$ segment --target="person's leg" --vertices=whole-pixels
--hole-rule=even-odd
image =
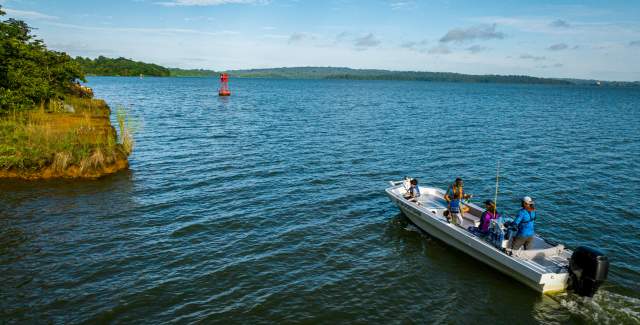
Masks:
[[[514,237],[512,243],[512,250],[516,250],[520,249],[523,244],[525,243],[526,239],[527,238],[519,237]]]
[[[455,225],[460,225],[459,220],[459,213],[453,213],[451,217],[452,217],[451,219],[451,223],[453,223]]]
[[[524,241],[524,249],[527,250],[532,249],[533,247],[533,236],[529,237],[527,237]]]

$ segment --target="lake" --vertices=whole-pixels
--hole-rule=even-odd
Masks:
[[[96,180],[0,181],[0,323],[162,322],[249,323],[478,323],[640,323],[640,206],[634,202],[640,197],[640,89],[534,85],[473,84],[385,81],[231,79],[231,98],[217,97],[217,78],[146,78],[92,77],[87,84],[114,109],[120,105],[128,109],[135,128],[136,147],[130,159],[130,170]],[[422,185],[445,187],[460,175],[477,203],[494,196],[497,163],[501,174],[498,209],[514,216],[521,196],[530,195],[537,201],[537,233],[573,248],[584,245],[601,248],[612,260],[609,279],[592,300],[571,295],[544,296],[416,229],[383,194],[389,180],[399,180],[406,175],[418,178]]]

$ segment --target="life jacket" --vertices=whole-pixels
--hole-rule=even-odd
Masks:
[[[462,210],[460,210],[461,204],[460,205],[461,201],[460,199],[454,199],[450,201],[449,206],[449,211],[452,213],[458,213]]]
[[[451,195],[451,199],[455,198],[456,197],[456,193],[460,193],[460,197],[463,198],[464,198],[464,193],[463,187],[458,187],[454,184],[452,185],[451,186],[452,193]]]

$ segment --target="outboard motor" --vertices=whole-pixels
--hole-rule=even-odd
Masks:
[[[581,246],[576,249],[571,256],[569,268],[570,276],[570,287],[578,295],[583,296],[592,297],[602,283],[606,280],[609,267],[609,262],[607,257],[600,251],[589,247]]]

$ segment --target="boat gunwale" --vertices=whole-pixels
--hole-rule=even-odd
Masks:
[[[568,272],[552,272],[546,267],[532,260],[523,259],[508,255],[504,252],[461,227],[455,226],[448,226],[448,231],[454,230],[465,237],[472,240],[477,244],[481,244],[482,246],[491,250],[499,256],[503,256],[516,263],[526,268],[531,272],[535,273],[541,277],[547,274],[565,274]],[[405,205],[421,213],[442,224],[451,225],[446,219],[433,214],[427,207],[408,201],[400,195],[393,192],[394,189],[401,188],[403,185],[394,185],[385,190],[389,195],[394,197]],[[421,186],[421,188],[436,190],[434,192],[445,193],[442,189],[435,187],[427,187]],[[475,250],[488,257],[492,258],[495,262],[504,264],[485,253],[480,251],[476,248]],[[466,205],[470,205],[477,209],[482,210],[475,204],[470,203]],[[460,243],[466,244],[459,239],[451,236]],[[544,238],[536,235],[539,238],[549,244]],[[567,249],[565,249],[570,255],[571,251]],[[439,229],[441,231],[448,232],[442,229]]]

